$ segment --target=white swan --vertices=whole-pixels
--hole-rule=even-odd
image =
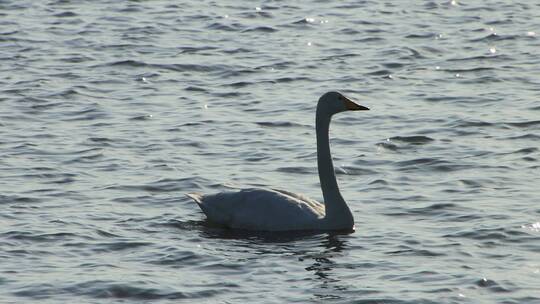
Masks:
[[[359,105],[337,92],[328,92],[319,99],[316,112],[317,157],[319,177],[325,203],[323,204],[302,195],[283,190],[254,188],[233,192],[224,192],[211,195],[204,195],[196,193],[186,194],[197,203],[210,221],[230,228],[263,231],[323,230],[354,230],[354,220],[352,214],[340,193],[335,176],[329,145],[329,125],[333,114],[349,110],[369,110],[366,107]]]

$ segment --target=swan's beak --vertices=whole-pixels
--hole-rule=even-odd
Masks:
[[[346,97],[343,96],[345,100],[346,109],[349,110],[357,111],[358,110],[368,110],[370,109],[364,106],[360,105],[359,105]]]

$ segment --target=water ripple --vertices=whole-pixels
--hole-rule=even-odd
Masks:
[[[491,4],[462,1],[425,1],[421,3],[362,1],[342,3],[315,1],[289,3],[275,1],[258,4],[237,1],[145,2],[51,0],[45,5],[25,0],[0,3],[0,186],[1,302],[235,302],[480,303],[538,303],[537,285],[539,241],[538,174],[540,167],[539,132],[538,27],[534,4],[518,1]],[[344,234],[312,232],[278,234],[230,230],[214,226],[184,192],[210,193],[250,186],[284,186],[288,190],[320,198],[315,140],[314,115],[317,99],[323,92],[339,90],[372,110],[337,114],[330,128],[331,148],[340,189],[355,217],[356,232]]]

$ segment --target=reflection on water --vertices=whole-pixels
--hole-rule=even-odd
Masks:
[[[235,243],[235,248],[231,251],[248,252],[256,254],[258,259],[264,259],[270,256],[277,254],[285,258],[289,256],[295,256],[310,276],[314,284],[313,298],[320,299],[340,299],[339,292],[347,290],[347,284],[341,284],[339,277],[335,272],[342,266],[335,267],[341,263],[340,258],[347,253],[349,247],[347,237],[350,233],[342,232],[329,232],[311,231],[289,232],[278,233],[274,232],[257,232],[241,230],[227,229],[215,226],[207,222],[199,222],[200,235],[204,238],[242,241]]]
[[[319,282],[316,287],[321,290],[314,293],[314,297],[321,299],[338,299],[342,298],[334,293],[337,291],[343,291],[347,289],[346,285],[341,283],[340,279],[334,275],[334,267],[339,261],[340,254],[348,248],[346,239],[341,239],[342,235],[338,234],[326,234],[321,243],[321,251],[317,253],[308,255],[300,259],[301,260],[309,259],[313,260],[313,264],[305,268],[308,272],[313,273],[315,278]],[[328,289],[328,292],[322,292]],[[337,262],[334,259],[338,260]]]
[[[333,232],[317,231],[316,230],[275,232],[245,230],[239,229],[230,229],[214,223],[206,219],[202,213],[201,214],[204,219],[200,221],[186,221],[186,222],[174,220],[170,221],[169,225],[182,229],[198,229],[201,237],[207,238],[220,239],[251,240],[263,243],[285,243],[283,244],[298,242],[305,240],[310,240],[319,239],[326,235],[329,238],[352,233],[352,231],[337,231]],[[321,244],[326,246],[326,242]]]

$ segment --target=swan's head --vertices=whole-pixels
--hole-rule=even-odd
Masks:
[[[322,110],[323,111],[331,116],[331,115],[342,112],[346,111],[369,110],[367,107],[360,105],[341,94],[342,93],[331,91],[333,92],[328,92],[321,96],[318,103],[318,111]]]

